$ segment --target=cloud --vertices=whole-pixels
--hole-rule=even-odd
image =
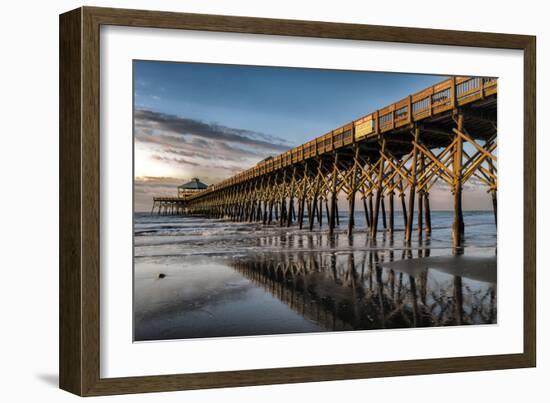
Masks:
[[[199,166],[200,164],[196,162],[180,157],[170,157],[157,154],[153,154],[152,157],[154,160],[167,162],[180,164],[184,165]]]
[[[153,196],[162,195],[174,195],[177,186],[193,177],[198,177],[207,184],[216,183],[252,166],[269,156],[276,155],[290,147],[285,140],[266,134],[244,129],[233,128],[189,118],[185,118],[147,110],[136,110],[134,117],[134,134],[136,151],[135,172],[142,176],[136,179],[135,185],[136,205],[140,210],[150,204]],[[151,176],[152,172],[171,175],[177,178]]]
[[[199,120],[172,115],[146,110],[137,110],[134,115],[136,128],[153,130],[156,129],[174,134],[178,137],[190,135],[200,138],[233,143],[241,146],[250,147],[254,149],[271,150],[282,152],[291,147],[285,140],[277,137],[245,129],[232,128],[214,123],[207,123]]]

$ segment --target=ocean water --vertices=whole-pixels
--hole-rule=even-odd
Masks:
[[[396,211],[394,236],[383,229],[381,220],[375,241],[367,234],[364,212],[356,212],[354,235],[347,237],[347,215],[340,212],[340,224],[333,236],[329,236],[325,217],[321,228],[316,224],[313,231],[308,231],[307,218],[301,231],[295,224],[291,227],[196,217],[164,216],[136,213],[134,219],[134,339],[138,341],[336,331],[354,331],[390,328],[492,324],[497,322],[496,297],[496,228],[492,212],[478,211],[464,212],[465,230],[464,248],[459,257],[453,250],[451,238],[452,211],[432,211],[432,235],[419,237],[416,228],[410,247],[404,243],[403,217]]]

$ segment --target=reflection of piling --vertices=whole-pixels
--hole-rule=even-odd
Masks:
[[[418,326],[419,318],[419,311],[417,295],[416,284],[416,280],[413,276],[409,275],[410,294],[411,296],[413,311],[413,327],[417,327]]]
[[[462,281],[462,277],[458,276],[454,276],[454,308],[455,324],[459,325],[463,324],[463,296]]]
[[[436,289],[428,293],[429,283],[428,270],[416,276],[405,274],[408,281],[404,280],[404,273],[383,269],[384,255],[375,250],[348,253],[347,256],[310,251],[304,252],[266,254],[247,259],[238,259],[232,263],[233,267],[246,277],[269,292],[296,312],[330,330],[374,329],[416,326],[420,327],[458,324],[493,323],[496,319],[496,298],[492,286],[478,297],[474,293],[468,296],[469,305],[467,311],[477,312],[478,317],[465,316],[462,278],[458,276],[450,277],[447,283],[437,282]],[[327,238],[327,245],[331,250],[336,241],[332,238]],[[307,246],[314,246],[314,237],[307,237]],[[348,245],[353,247],[353,239],[348,239]],[[365,273],[365,262],[369,267]],[[391,254],[389,260],[395,257]]]

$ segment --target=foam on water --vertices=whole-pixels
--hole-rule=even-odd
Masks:
[[[404,248],[403,240],[404,234],[401,214],[397,213],[395,219],[396,225],[392,243],[388,242],[389,236],[380,223],[377,241],[374,245],[369,239],[363,213],[356,214],[353,240],[350,242],[347,236],[347,215],[342,213],[340,219],[340,226],[336,229],[334,238],[329,238],[325,218],[323,228],[314,227],[313,231],[309,232],[307,219],[302,230],[295,225],[288,227],[275,224],[267,226],[258,223],[232,222],[227,220],[196,217],[166,216],[152,216],[146,213],[136,213],[135,218],[135,257],[171,255],[226,254],[251,252],[262,250],[316,250],[320,248],[332,250],[363,250],[367,248],[400,250]],[[465,245],[466,251],[476,249],[491,249],[496,247],[496,232],[492,212],[480,212],[474,211],[464,213],[464,219],[467,230]],[[424,246],[434,250],[448,249],[452,247],[451,240],[451,232],[452,212],[435,210],[432,214],[432,233],[429,240],[423,239]],[[413,233],[413,245],[420,243],[416,229]]]

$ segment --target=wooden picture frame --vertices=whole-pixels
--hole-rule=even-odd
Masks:
[[[270,384],[334,380],[532,367],[536,364],[535,258],[536,238],[535,196],[536,192],[535,149],[536,55],[535,36],[365,25],[192,14],[151,11],[83,7],[60,15],[60,358],[60,388],[79,395],[86,396]],[[513,354],[399,361],[248,370],[221,372],[113,378],[100,378],[99,252],[100,238],[99,192],[100,182],[99,161],[100,157],[99,138],[99,75],[100,29],[102,25],[179,29],[236,33],[243,33],[441,45],[523,50],[524,54],[524,285],[524,349],[522,354]]]

